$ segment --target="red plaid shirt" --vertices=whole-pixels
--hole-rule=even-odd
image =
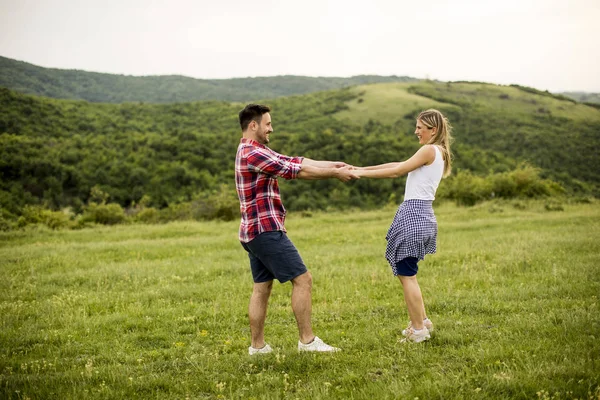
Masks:
[[[285,179],[295,179],[301,169],[302,157],[290,157],[279,154],[267,147],[251,139],[242,138],[237,151],[235,165],[236,186],[240,202],[241,222],[239,232],[239,240],[245,243],[249,242],[261,233],[280,230],[285,232],[284,223],[286,211],[281,201],[277,177],[281,177]]]

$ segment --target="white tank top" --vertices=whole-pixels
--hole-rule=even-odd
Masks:
[[[429,200],[434,200],[436,191],[443,175],[444,169],[444,161],[440,149],[434,144],[435,154],[435,158],[432,164],[420,167],[411,172],[409,172],[406,184],[404,200],[414,199]]]

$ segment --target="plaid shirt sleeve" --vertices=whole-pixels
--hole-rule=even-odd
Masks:
[[[296,178],[301,168],[302,157],[290,157],[276,153],[276,152],[260,148],[256,148],[249,153],[246,159],[248,167],[251,170],[258,173],[262,173],[283,178],[287,180]]]

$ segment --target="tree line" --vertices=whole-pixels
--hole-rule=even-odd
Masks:
[[[74,99],[105,103],[141,102],[154,103],[170,103],[209,100],[236,101],[250,101],[257,98],[272,98],[309,93],[377,82],[412,82],[418,80],[411,77],[364,75],[347,78],[331,77],[284,76],[224,79],[197,79],[178,75],[162,76],[131,76],[83,71],[45,68],[0,56],[0,86],[23,93],[62,99]]]

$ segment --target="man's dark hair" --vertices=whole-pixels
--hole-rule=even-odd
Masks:
[[[262,115],[271,111],[269,107],[264,105],[252,104],[248,104],[244,109],[239,112],[239,120],[242,131],[245,131],[248,127],[251,121],[256,121],[259,125],[262,119]]]

